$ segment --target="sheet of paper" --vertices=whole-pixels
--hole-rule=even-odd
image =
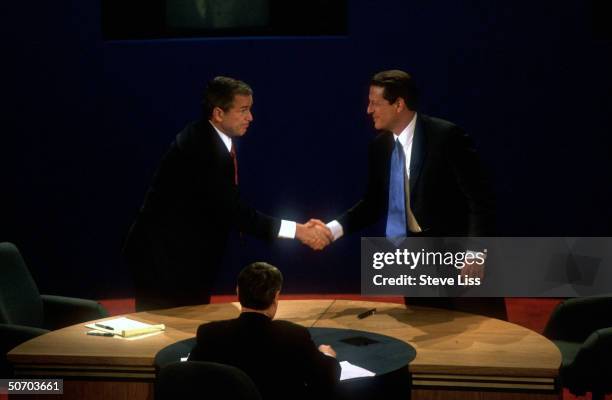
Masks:
[[[100,322],[100,323],[113,329],[107,329],[92,323],[85,325],[88,328],[106,332],[114,333],[118,335],[129,336],[132,334],[141,334],[150,333],[153,331],[165,330],[164,324],[157,325],[153,325],[134,320],[124,317],[120,317]]]
[[[375,373],[366,369],[353,364],[347,361],[340,361],[341,370],[341,374],[340,381],[344,380],[362,377],[366,377],[375,376]]]
[[[133,336],[125,337],[123,337],[118,335],[114,336],[123,340],[130,341],[142,340],[150,337],[158,335],[163,333],[165,331],[154,331],[156,332],[147,333]]]

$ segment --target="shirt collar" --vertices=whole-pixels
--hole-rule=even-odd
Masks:
[[[209,122],[217,133],[227,148],[228,152],[231,152],[232,143],[232,139],[229,136],[222,132],[209,120]]]
[[[399,140],[400,144],[404,147],[411,143],[413,139],[416,125],[417,114],[416,112],[410,122],[399,135],[394,134],[394,139]]]

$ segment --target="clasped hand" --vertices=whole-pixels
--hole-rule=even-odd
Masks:
[[[330,229],[321,221],[317,219],[311,219],[305,224],[296,224],[296,238],[306,245],[310,247],[314,250],[321,250],[330,244],[333,240],[333,236]]]

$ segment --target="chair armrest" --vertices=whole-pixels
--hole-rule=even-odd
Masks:
[[[15,347],[33,338],[49,332],[49,330],[33,327],[20,325],[6,324],[0,324],[0,350],[3,357],[5,357],[7,353]]]
[[[0,378],[11,378],[13,375],[12,367],[7,359],[7,353],[19,345],[33,338],[48,332],[48,330],[39,328],[20,325],[4,324],[0,324]]]
[[[44,317],[44,327],[53,330],[80,323],[93,320],[107,317],[109,315],[106,309],[100,304],[93,300],[50,295],[41,295],[41,299],[43,303]]]
[[[553,312],[544,330],[544,336],[552,340],[562,340],[581,343],[585,341],[595,330],[612,327],[612,296],[602,296],[600,297],[590,297],[569,299],[559,304]]]
[[[598,329],[590,335],[580,348],[572,362],[560,370],[560,374],[563,385],[569,388],[575,394],[580,395],[588,391],[600,391],[607,393],[612,390],[612,371],[609,367],[612,354],[612,328]]]

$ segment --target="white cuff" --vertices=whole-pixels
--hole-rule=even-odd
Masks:
[[[343,236],[343,228],[340,223],[336,220],[334,220],[330,222],[325,225],[330,229],[332,233],[333,239],[335,241]]]
[[[278,235],[279,238],[293,239],[295,238],[296,230],[296,222],[292,221],[282,220],[281,223],[280,229]]]

